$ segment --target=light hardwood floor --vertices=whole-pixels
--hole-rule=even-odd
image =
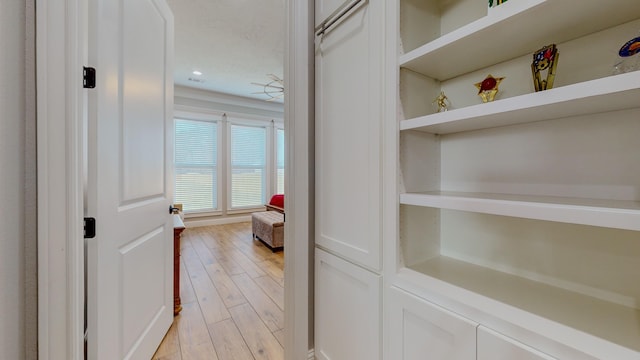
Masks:
[[[153,359],[161,360],[246,360],[261,359],[282,360],[284,356],[283,344],[284,312],[284,251],[274,253],[258,240],[252,241],[251,222],[186,229],[182,234],[180,291],[183,310],[175,319]]]

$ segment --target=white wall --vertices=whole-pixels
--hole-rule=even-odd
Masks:
[[[33,14],[34,6],[32,0],[1,0],[0,5],[0,46],[2,53],[0,62],[0,180],[0,310],[0,359],[36,359],[37,313],[36,291],[35,214],[35,114],[34,79]]]

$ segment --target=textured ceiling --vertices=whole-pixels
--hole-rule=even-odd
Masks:
[[[271,81],[266,74],[273,74],[282,79],[284,58],[285,0],[167,0],[175,19],[175,84],[179,85],[265,100],[270,98],[263,94],[251,94],[263,90],[261,86],[252,85],[251,82],[266,83]],[[193,70],[203,72],[200,76],[194,75]],[[201,80],[202,82],[189,81],[189,78]]]

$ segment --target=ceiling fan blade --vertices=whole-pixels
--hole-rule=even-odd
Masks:
[[[283,85],[283,79],[273,74],[267,74],[268,77],[282,85]]]
[[[265,84],[253,82],[250,84],[263,87],[263,90],[260,92],[255,92],[251,94],[264,94],[270,98],[265,101],[271,101],[285,97],[284,96],[284,80],[273,74],[267,74],[267,77],[273,81]]]

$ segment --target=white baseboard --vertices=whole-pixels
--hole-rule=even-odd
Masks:
[[[189,228],[215,225],[219,225],[251,221],[251,214],[248,215],[238,216],[218,218],[209,219],[193,218],[185,218],[184,221],[185,227]]]
[[[310,349],[308,355],[308,360],[315,360],[315,356],[314,349]]]

